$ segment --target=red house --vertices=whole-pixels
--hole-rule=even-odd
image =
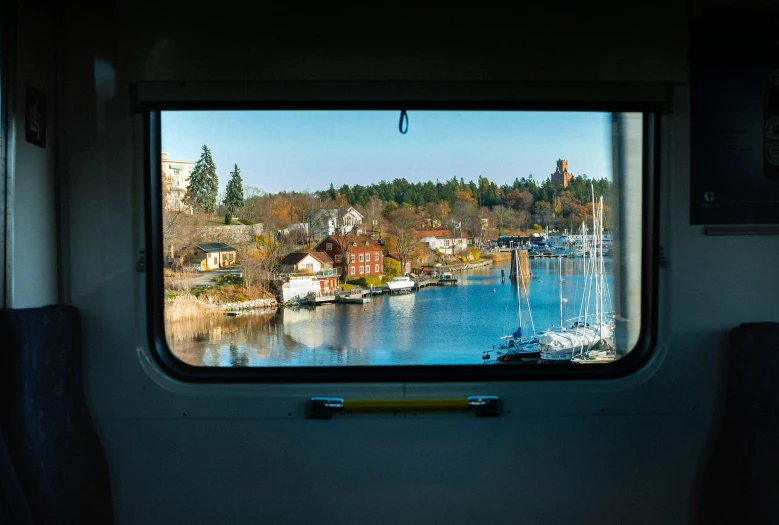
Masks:
[[[381,246],[367,235],[351,235],[339,236],[332,235],[325,238],[316,246],[315,251],[327,253],[333,261],[333,268],[339,268],[341,275],[347,275],[347,279],[354,279],[370,275],[381,275],[383,271],[383,255]]]

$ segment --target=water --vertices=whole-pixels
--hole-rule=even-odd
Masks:
[[[457,273],[458,286],[432,286],[410,294],[395,296],[374,296],[372,302],[364,304],[335,304],[279,310],[275,313],[247,314],[237,317],[221,316],[170,323],[166,328],[169,343],[174,353],[185,362],[198,366],[306,366],[479,364],[483,352],[517,329],[517,290],[508,278],[509,266],[505,263]],[[536,332],[560,326],[559,272],[557,259],[533,259],[530,263],[532,276],[527,285]],[[565,327],[569,327],[579,312],[584,288],[583,259],[562,259],[564,310]],[[607,311],[611,310],[609,295],[613,297],[612,263],[606,258],[604,279],[608,293],[604,298]],[[532,334],[525,295],[522,293],[523,335]],[[594,292],[589,304],[590,314],[595,312]],[[506,283],[501,283],[501,268],[506,271]]]

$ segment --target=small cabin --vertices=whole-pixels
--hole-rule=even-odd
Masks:
[[[188,258],[189,263],[199,267],[201,271],[213,270],[230,266],[236,264],[237,260],[237,250],[233,247],[221,242],[212,242],[210,243],[198,243],[196,248],[192,256]]]

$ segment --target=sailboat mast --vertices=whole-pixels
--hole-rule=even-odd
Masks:
[[[530,320],[532,333],[534,334],[536,333],[529,298],[529,292],[527,288],[524,278],[521,282],[522,284],[522,289],[525,295],[529,319]],[[518,267],[521,275],[522,270],[521,263],[518,258]]]
[[[562,283],[563,283],[562,276],[562,261],[560,257],[558,257],[559,267],[559,293],[560,315],[560,327],[562,331],[563,327],[563,306]]]
[[[594,189],[594,185],[591,183],[592,208],[593,216],[593,246],[595,258],[595,265],[597,265],[598,239],[597,218],[595,204]],[[599,303],[597,299],[598,295],[598,283],[597,276],[595,276],[596,294],[596,299],[595,303],[596,309],[596,320],[599,319]],[[593,272],[595,269],[593,266]]]
[[[604,268],[603,263],[603,195],[600,196],[599,223],[600,245],[599,278],[599,294],[598,298],[600,305],[600,311],[599,326],[600,338],[603,338],[602,329],[605,316],[603,310],[603,272]]]
[[[522,317],[521,310],[521,294],[520,283],[521,277],[519,261],[519,249],[517,248],[514,253],[515,257],[515,282],[517,293],[518,316],[520,339],[521,340]]]

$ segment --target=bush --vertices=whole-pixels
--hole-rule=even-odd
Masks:
[[[227,274],[223,276],[216,279],[216,283],[222,285],[227,285],[244,284],[245,280],[242,276],[234,274]]]
[[[384,275],[389,278],[395,277],[400,275],[401,271],[400,263],[396,260],[388,257],[384,257],[383,267],[384,271]]]
[[[369,275],[356,279],[348,280],[347,283],[355,286],[359,286],[364,287],[372,285],[377,286],[381,286],[382,282],[380,277],[376,275]]]
[[[239,222],[244,225],[253,225],[253,222],[247,219],[238,219]]]
[[[233,224],[232,223],[232,214],[229,212],[228,211],[225,215],[224,223],[227,225]]]

